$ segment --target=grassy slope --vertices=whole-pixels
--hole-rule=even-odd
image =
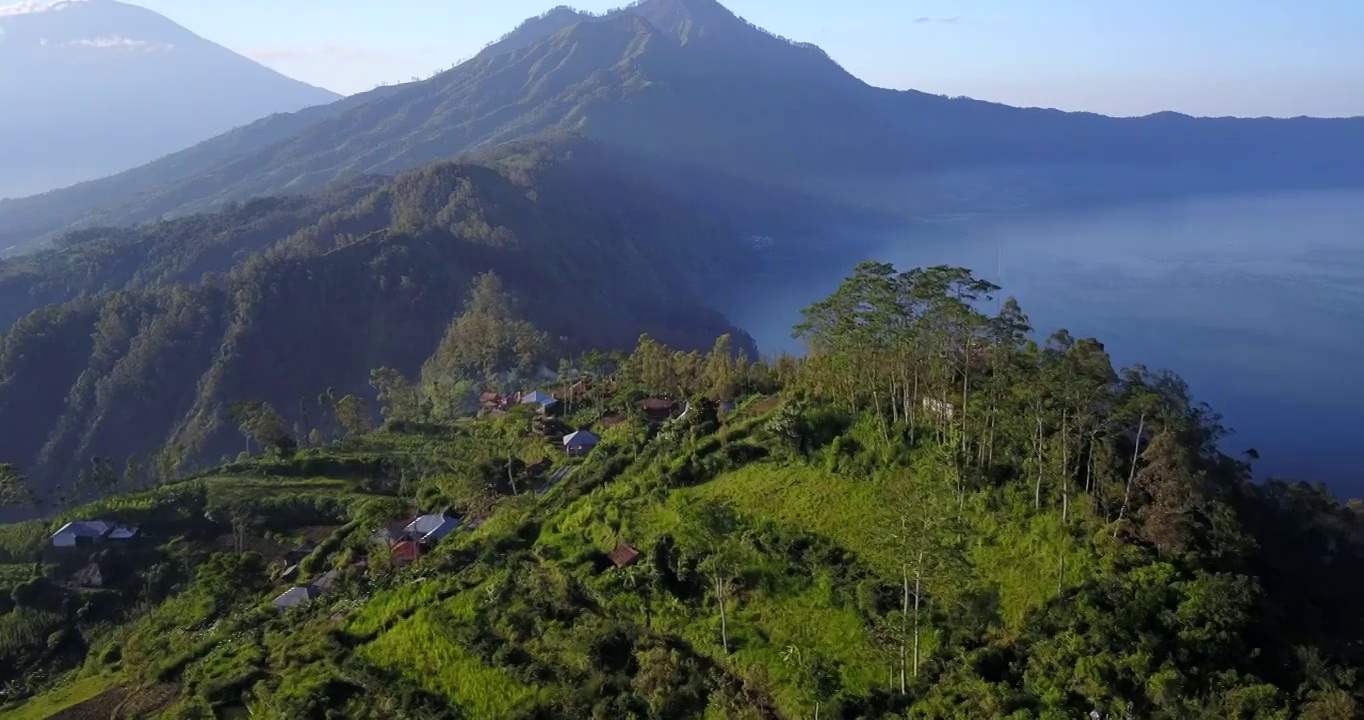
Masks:
[[[94,698],[109,689],[116,679],[105,675],[98,675],[81,678],[44,694],[33,698],[14,708],[0,712],[8,720],[45,720],[61,712]]]
[[[564,683],[582,682],[596,670],[590,651],[599,628],[622,622],[638,624],[646,634],[682,643],[707,661],[738,675],[762,665],[770,677],[772,698],[785,716],[807,715],[814,699],[784,657],[791,649],[814,650],[833,661],[846,696],[858,697],[893,687],[895,659],[884,637],[877,638],[858,597],[863,585],[897,590],[901,560],[885,539],[914,483],[938,480],[931,459],[914,456],[897,470],[861,474],[844,472],[819,452],[808,461],[740,463],[697,485],[671,486],[666,480],[687,456],[705,459],[724,454],[715,436],[630,449],[632,431],[624,426],[607,432],[605,446],[578,464],[568,479],[541,497],[505,498],[480,529],[451,536],[427,559],[367,592],[322,601],[309,622],[281,627],[267,615],[238,614],[205,627],[213,611],[199,595],[183,594],[92,643],[95,649],[122,642],[122,680],[129,684],[180,677],[192,687],[220,692],[273,676],[286,682],[279,695],[319,693],[343,673],[321,659],[326,653],[270,649],[324,641],[336,612],[356,657],[392,679],[444,699],[471,717],[509,717],[553,695],[553,682],[534,687],[480,652],[469,633],[486,630],[494,592],[523,602],[538,587],[579,588],[592,598],[589,610],[572,622],[542,621],[517,645]],[[622,585],[622,574],[593,570],[591,559],[624,539],[649,552],[666,533],[685,551],[701,552],[684,517],[697,501],[719,501],[737,509],[745,527],[821,538],[853,563],[797,567],[786,555],[754,558],[729,609],[732,654],[720,648],[718,612],[708,594],[697,602],[655,597],[639,600]],[[969,586],[995,589],[1006,633],[1055,594],[1058,553],[1065,542],[1057,512],[1034,512],[1028,498],[983,493],[969,498],[963,512],[974,539],[969,551]],[[267,461],[229,466],[192,481],[214,498],[251,498],[268,509],[311,497],[354,509],[377,503],[392,508],[394,499],[368,495],[349,479],[279,471]],[[465,440],[382,434],[326,450],[329,462],[381,457],[458,457],[470,450]],[[78,514],[149,511],[166,498],[161,490],[96,504]],[[728,443],[748,443],[773,406],[768,403],[731,418]],[[98,663],[87,663],[86,678],[42,698],[57,698],[114,681]],[[1066,562],[1067,575],[1077,579],[1093,559],[1078,550]],[[528,461],[551,456],[533,441],[521,451]],[[337,537],[366,530],[363,524],[336,530]],[[936,647],[932,628],[925,633],[925,651]],[[271,629],[258,638],[251,629],[263,622]],[[277,585],[259,595],[262,602],[284,587]]]
[[[901,561],[889,539],[899,525],[904,496],[924,475],[913,472],[877,473],[869,477],[852,479],[815,467],[755,464],[725,475],[686,493],[728,502],[753,515],[772,519],[791,528],[823,536],[846,548],[890,582],[900,579]],[[1082,546],[1062,534],[1059,512],[1034,513],[1026,498],[979,495],[969,498],[965,515],[971,530],[970,563],[982,581],[998,586],[1002,614],[1012,628],[1055,595],[1060,555],[1066,553],[1066,581],[1073,584],[1083,578],[1094,559]]]

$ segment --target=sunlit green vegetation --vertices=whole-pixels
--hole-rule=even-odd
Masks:
[[[237,415],[257,453],[191,477],[72,509],[53,521],[5,529],[0,649],[9,696],[53,710],[108,688],[168,719],[248,712],[265,718],[811,717],[1078,717],[1095,710],[1110,717],[1354,717],[1359,697],[1353,674],[1363,629],[1345,592],[1364,570],[1356,511],[1311,486],[1249,484],[1247,466],[1216,452],[1220,428],[1172,375],[1113,369],[1099,344],[1060,333],[1038,346],[1015,304],[987,317],[968,300],[997,290],[954,268],[904,272],[869,264],[807,315],[808,358],[750,361],[723,339],[708,353],[676,351],[645,337],[631,355],[580,357],[540,384],[573,409],[460,412],[438,378],[447,371],[482,386],[524,359],[511,351],[478,366],[467,351],[521,322],[499,312],[465,324],[440,352],[460,360],[413,383],[389,368],[374,372],[385,423],[315,447],[292,448],[261,403]],[[369,537],[387,522],[446,510],[468,523],[409,563]],[[42,536],[62,520],[99,515],[143,527],[139,540],[72,550],[43,549]],[[558,438],[583,424],[598,428],[603,442],[582,457],[567,457]],[[308,604],[279,611],[269,601],[295,584],[323,582]],[[75,589],[68,578],[92,559],[108,571],[103,588]],[[649,417],[640,400],[676,398],[671,417]],[[628,545],[640,554],[621,568],[611,558]]]

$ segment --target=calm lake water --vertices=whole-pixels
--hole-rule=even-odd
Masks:
[[[764,353],[799,350],[789,333],[808,303],[831,292],[855,262],[864,258],[888,261],[901,268],[943,264],[968,266],[1018,299],[1043,338],[1058,327],[1102,340],[1118,365],[1140,363],[1177,372],[1189,382],[1196,399],[1210,404],[1236,433],[1223,444],[1233,455],[1253,447],[1261,453],[1257,474],[1326,481],[1339,495],[1364,495],[1364,222],[1364,190],[1212,198],[1060,214],[979,218],[921,224],[876,241],[867,257],[766,281],[758,292],[727,308],[731,320],[751,333]]]

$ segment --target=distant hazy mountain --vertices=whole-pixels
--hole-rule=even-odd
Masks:
[[[725,332],[753,356],[753,343],[704,303],[755,266],[759,256],[726,217],[701,210],[639,172],[650,164],[574,137],[555,143],[513,143],[488,152],[478,163],[439,163],[390,178],[364,177],[311,196],[268,198],[230,206],[220,212],[168,220],[134,229],[98,229],[70,236],[64,248],[0,263],[0,429],[0,458],[17,463],[42,487],[77,475],[91,455],[150,458],[168,442],[188,461],[216,458],[239,445],[221,411],[237,398],[259,397],[287,409],[328,387],[368,396],[371,370],[386,365],[415,378],[463,304],[471,279],[480,272],[495,271],[532,321],[571,355],[587,349],[629,349],[643,332],[676,347],[705,350]]]
[[[874,88],[846,72],[819,48],[778,38],[741,20],[714,0],[648,0],[599,18],[560,8],[524,23],[472,60],[429,80],[391,88],[284,118],[272,118],[124,175],[48,195],[0,204],[0,248],[49,238],[62,230],[92,224],[125,224],[211,207],[223,201],[311,188],[350,176],[394,172],[478,148],[552,131],[572,131],[645,155],[870,204],[962,212],[1013,206],[1204,191],[1364,183],[1364,119],[1199,119],[1171,113],[1121,119]]]
[[[334,93],[295,81],[202,38],[149,10],[111,0],[72,0],[54,3],[31,1],[0,7],[0,100],[0,197],[26,195],[126,170],[273,113],[297,111],[308,106],[333,102],[339,97]]]

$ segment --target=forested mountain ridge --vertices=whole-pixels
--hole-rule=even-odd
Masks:
[[[204,39],[150,10],[112,0],[44,1],[12,4],[0,2],[0,66],[25,69],[0,76],[0,168],[0,198],[23,196],[126,170],[271,114],[335,102],[339,95],[289,78]]]
[[[55,519],[0,527],[0,697],[2,711],[24,720],[77,716],[171,720],[245,714],[265,718],[753,718],[1198,718],[1350,720],[1364,707],[1364,625],[1354,605],[1364,571],[1364,515],[1316,485],[1250,482],[1250,465],[1216,450],[1226,431],[1177,376],[1136,366],[1116,369],[1100,341],[1055,331],[1039,344],[1023,309],[966,269],[942,266],[907,270],[866,262],[826,299],[811,306],[795,332],[809,344],[809,356],[749,362],[721,337],[708,353],[678,351],[642,337],[631,354],[567,356],[540,388],[561,398],[552,410],[516,404],[447,416],[439,379],[518,362],[503,342],[527,330],[514,322],[491,345],[463,344],[510,309],[486,275],[415,386],[388,370],[373,374],[386,425],[374,432],[352,413],[355,397],[326,404],[325,439],[301,451],[270,404],[247,403],[234,415],[243,440],[268,450],[197,475],[68,510]],[[55,547],[46,536],[66,522],[96,519],[137,526],[135,537]],[[22,503],[23,477],[0,464],[0,499]],[[101,474],[110,484],[145,482],[108,466]],[[568,454],[561,437],[575,430],[591,441]]]
[[[360,176],[309,194],[256,198],[213,212],[162,220],[129,228],[100,226],[68,233],[58,238],[55,249],[0,261],[0,329],[32,310],[87,294],[199,281],[206,273],[223,273],[322,218],[348,209],[390,181],[386,176]],[[458,163],[493,168],[527,186],[542,181],[576,195],[583,207],[599,204],[609,212],[618,202],[613,194],[620,185],[629,196],[645,191],[657,196],[653,201],[683,207],[738,236],[780,237],[783,255],[819,247],[835,229],[878,226],[885,218],[795,192],[783,191],[680,165],[661,163],[606,147],[578,136],[566,135],[508,144],[463,156]],[[361,228],[354,225],[347,230],[354,236]],[[689,241],[674,250],[685,253]]]
[[[129,177],[0,205],[0,244],[26,244],[84,224],[129,224],[254,196],[311,189],[357,174],[390,173],[482,147],[552,131],[574,131],[649,156],[735,175],[755,182],[790,184],[885,209],[903,205],[904,196],[859,190],[868,180],[892,186],[906,178],[917,178],[920,205],[953,212],[1206,191],[1359,184],[1364,119],[1202,119],[1168,113],[1139,118],[1112,118],[873,88],[847,73],[817,47],[777,38],[742,21],[713,0],[646,0],[598,18],[560,9],[527,23],[471,60],[424,81],[379,90],[330,108],[269,122],[171,161],[135,171]]]
[[[97,457],[138,458],[145,466],[165,448],[160,472],[217,457],[236,446],[225,418],[228,404],[251,397],[274,402],[295,422],[307,419],[297,400],[333,388],[343,394],[367,390],[371,370],[386,365],[414,377],[461,310],[474,277],[494,271],[527,318],[561,349],[628,347],[645,331],[684,347],[707,347],[731,326],[706,306],[707,294],[754,262],[753,249],[732,226],[643,183],[583,142],[509,147],[483,164],[439,164],[386,179],[363,179],[318,196],[254,201],[210,215],[171,220],[131,230],[91,231],[69,238],[67,248],[21,259],[0,269],[0,295],[18,318],[0,339],[0,424],[20,428],[0,439],[0,456],[24,469],[45,492],[70,483]]]

